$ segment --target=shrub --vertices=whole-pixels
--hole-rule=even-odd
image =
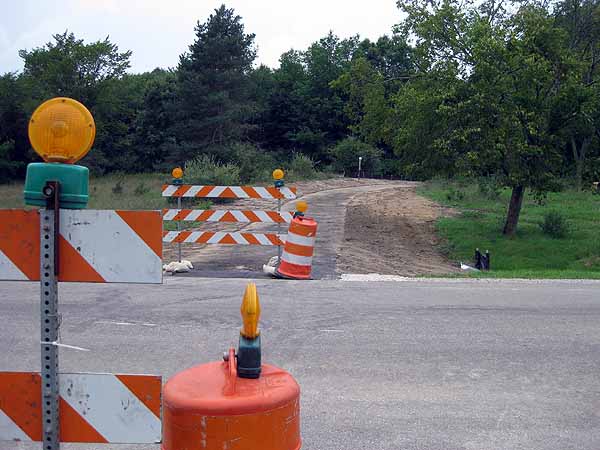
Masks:
[[[446,198],[451,202],[457,202],[463,200],[465,197],[465,192],[459,189],[450,188],[448,192],[446,194]]]
[[[140,196],[144,195],[150,191],[150,188],[143,182],[142,182],[138,185],[137,185],[134,191],[135,194],[139,196]]]
[[[9,141],[0,143],[0,183],[4,183],[8,182],[16,177],[17,171],[23,163],[16,162],[11,160],[14,152],[14,141]]]
[[[122,194],[124,190],[123,185],[123,180],[118,180],[114,186],[112,188],[112,193],[116,195]]]
[[[492,200],[499,200],[501,193],[501,186],[496,177],[492,176],[490,177],[481,177],[478,181],[478,185],[480,194],[487,199]]]
[[[308,179],[312,179],[317,178],[318,174],[315,168],[315,162],[308,156],[301,153],[294,153],[292,160],[286,165],[286,178],[291,180]]]
[[[566,219],[560,212],[556,211],[550,211],[544,215],[543,221],[539,223],[539,225],[543,233],[551,237],[556,239],[563,238],[567,236],[570,230],[570,224]]]
[[[333,165],[336,171],[343,173],[346,176],[354,177],[358,175],[358,171],[359,157],[362,157],[362,170],[365,176],[375,177],[381,174],[381,164],[382,152],[377,148],[352,137],[349,137],[337,143],[330,151],[334,161]]]
[[[220,185],[224,186],[231,185],[236,185],[240,183],[240,170],[238,166],[231,163],[227,164],[223,164],[217,161],[213,155],[204,155],[198,156],[191,160],[186,162],[184,171],[185,175],[185,181],[187,184],[204,185]]]
[[[278,165],[272,155],[249,143],[238,143],[233,146],[234,156],[234,160],[239,168],[241,181],[245,183],[272,181],[271,173]]]

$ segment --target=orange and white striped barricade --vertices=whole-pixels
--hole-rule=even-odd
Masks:
[[[282,236],[272,233],[252,233],[230,232],[213,232],[191,231],[165,231],[163,234],[163,242],[170,243],[186,243],[209,244],[244,245],[277,246],[282,245],[285,241]]]
[[[161,377],[100,374],[59,374],[58,348],[66,345],[59,342],[58,281],[113,283],[162,283],[162,216],[160,211],[107,211],[60,209],[58,199],[58,183],[53,182],[51,208],[36,210],[0,210],[0,280],[39,280],[41,287],[40,319],[41,373],[0,373],[0,440],[23,440],[44,441],[44,450],[58,450],[61,442],[77,442],[154,443],[160,441],[161,428],[160,415]]]
[[[60,209],[60,230],[58,236],[58,281],[69,282],[131,283],[162,283],[162,220],[160,211],[84,210]],[[40,234],[40,210],[0,210],[0,280],[40,280],[40,270],[41,242],[45,236]]]
[[[162,190],[162,197],[169,197],[196,198],[216,198],[239,199],[295,199],[297,191],[295,187],[262,187],[240,186],[218,186],[186,185],[163,185]]]
[[[280,212],[276,211],[250,210],[203,210],[181,209],[163,209],[163,220],[168,221],[214,222],[241,223],[290,223],[293,217],[293,213],[284,211]]]
[[[179,259],[181,263],[181,243],[213,244],[277,246],[279,254],[286,237],[279,232],[281,224],[292,223],[293,213],[281,211],[281,203],[283,199],[295,199],[297,191],[296,187],[285,187],[282,179],[278,178],[274,187],[233,186],[212,186],[177,184],[180,178],[171,184],[163,185],[162,190],[162,197],[176,197],[178,201],[178,209],[163,209],[163,221],[177,221],[177,231],[163,231],[163,243],[177,243]],[[181,209],[181,198],[214,198],[237,199],[272,199],[278,201],[278,211],[250,210],[203,210]],[[277,224],[277,233],[260,233],[181,231],[180,223],[185,221],[190,222],[262,223]]]
[[[318,224],[313,218],[305,217],[301,215],[297,215],[291,222],[282,254],[279,265],[275,271],[275,275],[282,278],[293,279],[310,279],[312,268],[312,261]]]
[[[159,443],[161,439],[161,398],[162,380],[160,376],[68,373],[61,373],[59,380],[59,406],[60,442],[83,443],[111,443],[132,444]],[[42,379],[39,373],[19,372],[0,372],[0,441],[42,441]]]

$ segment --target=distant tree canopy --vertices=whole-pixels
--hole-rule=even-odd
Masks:
[[[255,34],[246,32],[241,16],[223,5],[195,27],[196,36],[176,68],[140,74],[128,74],[131,51],[122,52],[109,38],[88,44],[68,32],[54,35],[52,41],[39,48],[19,51],[25,70],[0,76],[0,182],[23,177],[26,164],[36,158],[27,141],[27,122],[35,106],[53,96],[70,96],[85,103],[95,116],[98,130],[95,146],[83,162],[95,172],[164,170],[200,157],[225,164],[233,163],[260,174],[268,167],[252,168],[297,159],[304,154],[319,168],[352,175],[357,170],[355,159],[362,155],[369,175],[423,179],[439,175],[485,177],[513,190],[504,231],[508,235],[516,231],[522,198],[528,189],[540,197],[558,187],[559,178],[572,177],[574,187],[581,189],[585,181],[600,179],[600,0],[564,0],[544,3],[539,0],[460,2],[456,0],[401,0],[396,2],[406,18],[389,33],[374,41],[354,36],[343,40],[331,32],[304,50],[290,50],[281,55],[279,68],[256,66]]]

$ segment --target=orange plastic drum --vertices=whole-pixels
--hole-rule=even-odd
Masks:
[[[267,364],[262,365],[261,376],[257,379],[237,378],[234,359],[230,356],[229,362],[216,362],[193,367],[172,377],[163,388],[163,450],[297,450],[301,448],[299,403],[300,387],[288,372]]]
[[[291,223],[289,228],[277,273],[280,277],[292,279],[311,279],[312,263],[318,224],[313,218],[299,216],[294,218]]]

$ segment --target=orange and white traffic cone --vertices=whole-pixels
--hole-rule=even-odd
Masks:
[[[310,279],[312,268],[312,260],[318,224],[314,219],[304,216],[307,206],[305,202],[298,202],[297,207],[297,211],[290,225],[279,266],[275,271],[275,275],[282,278],[293,279]]]

